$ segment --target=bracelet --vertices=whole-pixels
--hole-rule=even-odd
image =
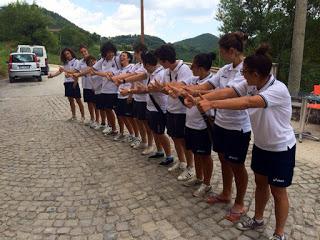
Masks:
[[[133,91],[130,89],[128,89],[128,93],[131,93]]]
[[[123,84],[127,82],[126,81],[124,78],[122,81]]]

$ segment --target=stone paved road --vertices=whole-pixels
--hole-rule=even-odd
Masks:
[[[120,239],[229,239],[264,239],[272,233],[274,223],[272,200],[268,205],[266,213],[267,227],[259,232],[253,231],[241,232],[237,230],[223,217],[228,206],[219,205],[211,206],[191,196],[191,190],[181,186],[172,174],[168,173],[165,168],[158,166],[156,161],[149,161],[122,143],[115,143],[104,137],[99,133],[77,123],[68,123],[64,121],[69,115],[69,108],[66,100],[63,96],[62,80],[53,79],[42,82],[26,82],[10,84],[6,81],[0,82],[0,240],[8,239],[95,240]],[[315,240],[320,238],[320,178],[319,163],[298,160],[293,185],[289,188],[291,205],[287,229],[290,239],[300,239]],[[212,183],[217,193],[221,188],[221,177],[217,156],[214,154],[215,169]],[[251,169],[250,180],[246,201],[249,208],[249,215],[253,214],[254,202],[252,201],[254,188]]]

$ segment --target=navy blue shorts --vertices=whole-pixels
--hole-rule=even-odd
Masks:
[[[166,121],[167,129],[167,133],[170,137],[175,138],[184,138],[185,136],[185,126],[186,114],[175,114],[167,112],[167,123]]]
[[[245,161],[251,137],[251,132],[243,133],[243,131],[234,130],[230,130],[226,129],[214,124],[212,131],[212,141],[213,151],[224,154],[224,159],[233,163],[239,164],[243,164]]]
[[[201,130],[192,129],[187,127],[185,127],[185,133],[186,149],[191,150],[194,154],[203,155],[211,155],[211,143],[208,130],[207,129]]]
[[[102,93],[98,95],[97,96],[97,108],[101,110],[111,109],[115,109],[116,105],[117,105],[117,101],[118,99],[117,94],[108,94]]]
[[[166,118],[165,114],[162,114],[157,111],[151,111],[147,110],[146,115],[149,127],[154,133],[159,134],[164,134],[166,126]]]
[[[83,96],[84,102],[93,103],[95,102],[95,95],[93,90],[91,89],[83,89]]]
[[[127,98],[125,99],[119,99],[117,100],[117,104],[115,110],[117,116],[121,116],[130,117],[132,116],[132,112],[133,104],[132,102],[129,103]]]
[[[81,98],[80,87],[79,89],[79,84],[77,84],[74,88],[73,85],[75,83],[71,82],[66,82],[64,83],[65,91],[65,96],[68,97],[77,98]]]
[[[260,148],[254,145],[252,152],[252,156],[251,169],[256,173],[268,177],[268,184],[279,187],[287,187],[291,185],[295,166],[295,161],[296,145],[286,151],[276,152],[267,151]]]
[[[139,120],[146,120],[146,114],[147,108],[146,110],[147,103],[145,102],[141,102],[133,101],[133,117]]]

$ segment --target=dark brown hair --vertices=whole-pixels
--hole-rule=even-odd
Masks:
[[[70,48],[65,48],[61,51],[60,58],[61,62],[63,62],[63,64],[66,64],[68,61],[65,56],[65,52],[68,51],[70,52],[73,58],[76,58],[76,55],[74,51]]]
[[[93,66],[93,62],[97,60],[96,59],[94,56],[90,55],[89,56],[85,58],[85,61],[88,67],[89,65],[90,67]]]
[[[245,58],[244,63],[244,64],[248,69],[249,71],[256,72],[263,77],[267,77],[270,73],[272,66],[272,61],[271,57],[269,53],[270,51],[270,47],[267,43],[263,43],[256,49],[255,53]]]
[[[239,52],[243,52],[244,50],[245,44],[248,38],[248,35],[242,32],[238,31],[238,32],[227,33],[221,37],[218,43],[220,48],[222,48],[228,50],[231,48],[233,48],[239,51]]]

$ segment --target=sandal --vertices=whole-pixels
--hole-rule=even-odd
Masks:
[[[246,209],[244,207],[240,212],[236,212],[232,209],[234,208],[230,208],[228,213],[225,217],[225,219],[229,220],[231,222],[235,222],[239,221],[242,216],[246,213]]]
[[[212,204],[213,206],[213,204],[222,203],[226,204],[230,203],[231,200],[227,199],[223,199],[218,195],[211,195],[213,196],[209,196],[206,200],[206,201],[208,204]]]

